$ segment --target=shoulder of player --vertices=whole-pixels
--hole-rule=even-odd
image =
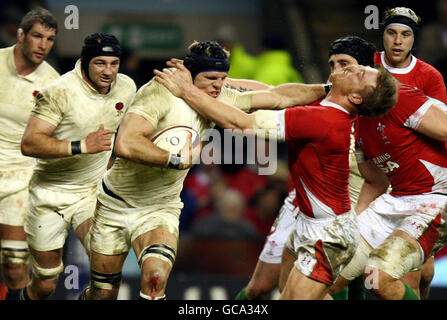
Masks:
[[[1,48],[0,51],[0,59],[4,59],[13,51],[13,47],[4,47],[6,48]]]
[[[427,101],[428,97],[419,89],[409,85],[405,84],[400,84],[398,91],[398,100],[396,104],[390,111],[388,114],[393,115],[391,114],[402,113],[406,114],[409,112],[415,111]]]
[[[0,50],[0,65],[2,70],[9,70],[8,67],[8,56],[10,52],[9,48],[3,48],[1,49]]]
[[[40,95],[47,97],[59,97],[59,99],[62,97],[68,97],[72,95],[70,94],[80,86],[74,85],[78,80],[73,71],[70,71],[58,77],[52,81],[40,91]]]
[[[422,90],[408,84],[402,83],[400,83],[398,87],[398,102],[403,100],[406,99],[418,96],[425,96],[425,95]]]
[[[48,62],[44,61],[43,61],[39,67],[40,67],[42,71],[46,76],[47,78],[51,79],[55,79],[60,77],[60,75],[58,71],[51,65]]]
[[[351,122],[351,116],[348,112],[335,107],[319,105],[308,105],[304,106],[298,106],[285,109],[286,117],[297,117],[305,119],[307,117],[312,117],[312,121],[319,121],[319,126],[320,128],[322,123],[325,128],[327,128],[334,126],[343,125],[346,121],[346,123]]]
[[[154,95],[154,94],[158,95],[162,95],[166,97],[167,98],[171,97],[175,97],[168,89],[158,82],[153,79],[151,79],[145,84],[141,86],[137,92],[138,97],[139,96]]]
[[[141,106],[144,105],[151,105],[156,101],[161,109],[162,105],[167,106],[173,105],[172,103],[176,98],[169,90],[159,83],[152,78],[150,81],[140,87],[136,93],[135,97],[132,104]],[[165,101],[163,103],[159,104],[161,101]]]
[[[419,70],[419,72],[423,72],[426,77],[428,73],[429,74],[428,77],[430,76],[437,75],[441,76],[441,73],[434,67],[428,63],[418,58],[417,57],[417,61],[416,65]]]
[[[137,90],[136,85],[133,79],[126,75],[121,73],[118,73],[116,78],[116,82],[119,87],[129,88],[133,90],[135,93]]]

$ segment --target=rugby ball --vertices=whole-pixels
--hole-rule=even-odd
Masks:
[[[189,135],[191,137],[192,149],[193,153],[198,148],[200,148],[200,136],[198,132],[191,127],[183,126],[173,126],[165,129],[155,134],[155,135],[151,140],[154,144],[161,148],[170,152],[171,153],[176,154],[180,152],[184,146]]]

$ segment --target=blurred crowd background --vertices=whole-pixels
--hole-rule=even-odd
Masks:
[[[129,75],[139,88],[153,77],[152,70],[163,68],[166,60],[172,57],[183,58],[189,44],[196,40],[216,40],[231,52],[229,77],[253,79],[272,85],[288,82],[301,82],[310,83],[325,82],[329,74],[327,51],[332,41],[345,35],[357,35],[371,42],[380,50],[382,36],[379,29],[366,29],[365,20],[370,13],[365,13],[365,7],[375,4],[381,14],[385,9],[397,6],[410,6],[422,19],[422,27],[417,37],[416,56],[436,67],[447,78],[447,0],[405,3],[401,1],[331,0],[147,0],[41,0],[1,0],[0,5],[0,47],[14,45],[20,20],[26,12],[37,6],[45,7],[56,16],[59,26],[56,42],[48,61],[62,74],[72,69],[80,54],[83,40],[87,35],[99,31],[112,33],[120,40],[123,50],[120,72]],[[278,145],[277,152],[276,173],[272,175],[258,175],[258,164],[244,162],[240,164],[196,165],[189,173],[181,196],[185,206],[181,215],[179,252],[167,290],[168,299],[232,299],[239,289],[247,283],[271,226],[291,185],[287,164],[287,152],[284,145]],[[88,260],[80,246],[71,236],[66,246],[66,265],[76,265],[80,271],[79,291],[88,280]],[[125,266],[121,299],[132,298],[139,286],[139,272],[135,257],[131,252]],[[79,290],[65,283],[62,275],[56,298],[73,298]],[[79,10],[78,29],[66,29],[65,21],[72,12],[64,11],[72,4]],[[229,150],[222,148],[221,159]],[[444,272],[442,266],[436,269],[437,274]]]

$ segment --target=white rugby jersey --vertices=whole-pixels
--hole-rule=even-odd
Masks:
[[[68,140],[73,141],[85,139],[92,132],[98,130],[102,123],[105,130],[116,130],[135,95],[136,89],[134,81],[127,76],[118,73],[116,79],[112,82],[111,89],[107,94],[100,94],[85,81],[82,77],[80,60],[78,60],[73,70],[65,74],[41,91],[37,98],[36,106],[32,111],[33,116],[57,126],[51,137],[61,140]],[[63,189],[69,191],[78,192],[85,191],[92,187],[96,187],[106,170],[111,151],[105,151],[95,154],[82,154],[56,159],[39,159],[32,179],[38,179],[34,182],[49,188]]]
[[[35,159],[22,155],[20,146],[22,137],[28,121],[30,113],[35,104],[35,95],[43,88],[59,76],[58,72],[44,60],[32,73],[25,76],[19,75],[16,70],[14,59],[14,46],[6,48],[0,49],[0,155],[0,170],[16,170],[32,168],[35,164]]]
[[[114,193],[122,198],[130,205],[136,207],[143,207],[162,202],[181,209],[180,193],[182,189],[184,180],[189,170],[179,170],[167,168],[153,167],[118,157],[110,170],[106,173],[105,184]],[[153,137],[161,131],[172,126],[188,126],[196,130],[202,139],[206,130],[213,127],[213,123],[197,114],[184,100],[176,97],[172,94],[162,85],[155,81],[150,82],[138,90],[134,101],[128,111],[142,116],[156,128]],[[217,99],[232,105],[238,105],[241,110],[248,110],[251,104],[251,94],[244,94],[232,89],[223,87]]]

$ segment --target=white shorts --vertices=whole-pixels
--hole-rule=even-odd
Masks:
[[[263,249],[258,259],[266,263],[275,264],[280,264],[284,247],[287,240],[290,234],[294,229],[296,221],[294,213],[294,209],[290,208],[291,207],[285,204],[281,208],[278,216],[272,226],[269,234],[266,239]]]
[[[33,172],[32,167],[31,169],[4,171],[0,171],[0,224],[15,226],[23,226],[25,222],[25,217],[28,211],[29,198],[28,185]]]
[[[447,195],[432,194],[408,196],[395,197],[388,194],[383,194],[370,204],[368,208],[361,213],[358,217],[360,232],[364,238],[374,249],[384,242],[387,237],[395,230],[400,230],[405,232],[418,241],[424,261],[438,250],[442,248],[446,241],[446,223],[445,218],[441,216],[442,209],[447,205]],[[435,209],[421,212],[422,205],[435,205]]]
[[[48,251],[58,249],[63,247],[71,225],[75,231],[78,226],[88,219],[93,217],[96,205],[96,187],[86,192],[72,193],[61,190],[57,191],[44,188],[31,182],[30,189],[30,210],[25,220],[25,231],[27,235],[27,240],[31,248],[40,251]]]
[[[297,259],[294,265],[300,272],[309,278],[325,284],[329,286],[333,284],[343,268],[353,257],[358,245],[360,237],[356,215],[353,209],[351,211],[341,215],[324,219],[317,219],[308,217],[300,212],[297,218],[295,230],[292,232],[286,245],[288,250],[295,253]]]
[[[130,251],[133,241],[143,234],[156,229],[163,229],[172,234],[178,239],[179,231],[179,219],[182,206],[181,201],[170,206],[169,204],[154,204],[150,206],[136,208],[129,205],[124,201],[113,198],[104,192],[102,185],[99,185],[98,203],[91,231],[91,250],[97,253],[108,255],[116,255]]]

